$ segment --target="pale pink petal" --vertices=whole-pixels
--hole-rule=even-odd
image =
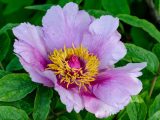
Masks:
[[[108,67],[112,66],[126,55],[126,49],[124,45],[120,40],[121,36],[116,30],[112,35],[111,37],[107,38],[103,36],[99,35],[92,35],[86,34],[83,39],[82,44],[84,47],[88,48],[89,51],[98,57],[100,61],[100,65],[99,67],[100,69],[104,69]]]
[[[34,68],[41,70],[44,70],[46,66],[47,62],[46,60],[40,53],[36,48],[34,48],[29,44],[22,40],[16,40],[14,44],[14,52],[15,52],[17,56],[21,57],[25,62]]]
[[[95,97],[91,96],[85,96],[84,94],[83,98],[85,107],[86,110],[94,114],[96,114],[94,115],[98,118],[105,118],[114,114],[118,113],[120,110],[119,108],[114,107],[107,104],[101,100]],[[125,101],[127,102],[128,103],[130,99],[129,99]]]
[[[119,19],[117,18],[115,18],[109,15],[105,15],[107,16],[101,16],[100,19],[97,19],[92,22],[89,28],[90,32],[94,35],[101,35],[107,37],[105,38],[109,38],[117,29],[119,25]]]
[[[62,103],[66,105],[66,108],[68,112],[70,112],[74,109],[77,113],[84,108],[84,105],[82,100],[81,95],[80,95],[78,90],[73,90],[72,88],[72,90],[64,88],[61,86],[55,83],[55,90],[59,93],[61,101],[62,101]]]
[[[42,71],[35,67],[30,64],[26,63],[23,59],[24,58],[19,57],[19,59],[24,68],[29,74],[32,80],[33,81],[37,83],[40,83],[44,85],[44,86],[53,87],[54,83],[54,82],[56,79],[56,77],[52,71],[44,70]]]
[[[44,43],[44,41],[42,37],[42,31],[40,27],[38,27],[31,25],[28,23],[22,23],[17,27],[13,28],[13,32],[17,38],[18,40],[15,41],[14,46],[14,51],[19,58],[21,63],[26,71],[29,72],[30,75],[32,79],[32,81],[39,83],[41,83],[46,86],[50,86],[49,87],[53,86],[53,81],[51,81],[55,78],[49,79],[46,77],[46,72],[45,70],[48,63],[48,59],[47,54],[46,47]]]
[[[139,70],[141,70],[147,66],[147,63],[145,62],[141,63],[128,63],[126,66],[122,67],[117,67],[116,70],[120,72],[119,73],[123,72],[127,72],[133,77],[138,77],[142,75],[142,72]]]
[[[29,23],[21,23],[21,24],[14,28],[13,27],[13,31],[14,35],[18,38],[17,39],[22,41],[28,44],[38,51],[43,57],[47,57],[47,53],[45,44],[42,36],[43,36],[41,28],[37,26],[32,25]]]
[[[56,49],[60,49],[64,47],[65,44],[66,46],[67,47],[71,47],[73,42],[75,45],[75,46],[79,45],[81,40],[82,40],[83,34],[83,33],[87,31],[91,22],[91,18],[86,11],[79,11],[78,8],[77,4],[70,2],[64,6],[64,8],[59,7],[61,6],[54,6],[49,9],[46,14],[43,18],[43,28],[45,37],[45,42],[48,48],[52,51],[56,48]]]
[[[103,117],[107,117],[112,114],[114,114],[121,110],[128,104],[130,100],[132,95],[137,95],[142,89],[142,84],[137,77],[141,75],[140,72],[146,65],[146,63],[132,63],[134,64],[129,64],[124,67],[111,69],[112,70],[106,70],[106,71],[99,74],[97,78],[97,83],[94,84],[90,89],[90,90],[93,95],[83,95],[85,104],[85,108],[89,111],[96,114],[96,116],[101,118]]]

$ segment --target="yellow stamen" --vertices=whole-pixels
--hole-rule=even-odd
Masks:
[[[58,50],[56,49],[49,55],[49,59],[53,62],[49,64],[47,69],[53,70],[55,74],[59,76],[60,80],[60,83],[64,82],[65,84],[66,82],[66,87],[68,88],[70,84],[74,84],[78,86],[80,90],[83,87],[86,91],[87,89],[86,85],[87,86],[90,86],[90,83],[94,81],[95,79],[95,75],[99,74],[98,73],[98,70],[99,62],[98,58],[94,55],[90,53],[89,52],[86,48],[82,47],[82,45],[79,47],[75,48],[74,44],[72,44],[72,48],[66,48],[65,45],[63,51],[62,49]],[[76,56],[85,62],[85,67],[83,68],[71,68],[68,63],[68,59],[73,55],[75,55]]]

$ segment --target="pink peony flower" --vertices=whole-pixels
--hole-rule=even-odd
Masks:
[[[47,12],[42,21],[43,25],[42,27],[32,25],[28,23],[23,23],[13,29],[13,32],[17,39],[14,44],[14,51],[19,58],[21,63],[26,71],[27,71],[34,82],[41,83],[46,86],[53,87],[59,93],[61,101],[65,104],[68,112],[71,112],[73,109],[77,112],[85,108],[88,112],[94,113],[96,117],[103,118],[115,114],[125,107],[129,102],[132,95],[136,95],[142,90],[142,84],[137,77],[143,74],[139,71],[146,66],[146,63],[130,63],[123,67],[114,68],[114,64],[124,57],[126,54],[126,49],[124,45],[120,40],[121,36],[117,30],[119,24],[119,20],[109,15],[103,16],[98,19],[95,19],[86,12],[82,10],[78,10],[77,4],[71,2],[67,4],[62,8],[59,6],[52,6]]]

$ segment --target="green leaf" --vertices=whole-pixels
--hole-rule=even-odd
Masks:
[[[32,92],[36,87],[37,85],[33,83],[30,79],[30,77],[26,74],[9,74],[0,79],[0,101],[9,102],[15,101],[19,100],[23,98],[28,94]]]
[[[160,110],[160,94],[158,95],[157,95],[152,105],[150,106],[149,111],[149,117],[153,116],[156,112]]]
[[[42,11],[46,11],[52,6],[54,5],[52,4],[45,4],[43,5],[39,5],[29,6],[25,7],[25,9],[36,10]]]
[[[58,4],[63,7],[63,6],[69,2],[73,2],[73,0],[59,0]]]
[[[29,113],[33,112],[33,107],[27,102],[23,100],[18,100],[20,101],[10,102],[0,102],[0,106],[9,106],[16,107],[16,108],[24,110],[27,114],[31,114]]]
[[[88,12],[88,13],[93,16],[97,18],[101,17],[100,16],[109,14],[111,13],[101,10],[97,10],[91,9],[86,11]]]
[[[66,108],[66,106],[62,103],[60,99],[57,99],[56,103],[55,108],[56,111],[60,111]]]
[[[146,49],[150,49],[152,47],[153,43],[151,42],[152,38],[147,34],[149,33],[147,33],[141,29],[136,27],[132,27],[131,30],[131,35],[132,39],[135,44],[136,45]]]
[[[75,3],[79,4],[84,0],[74,0]]]
[[[16,57],[14,57],[9,63],[6,68],[7,71],[11,71],[22,70],[23,68],[20,62],[19,63],[19,59]]]
[[[155,44],[152,50],[157,56],[160,61],[160,43],[156,43],[158,44]]]
[[[145,120],[147,112],[147,107],[142,98],[138,96],[134,96],[133,98],[132,96],[132,99],[130,103],[127,107],[127,112],[129,116],[130,120]]]
[[[116,16],[122,21],[132,26],[141,28],[142,29],[148,33],[148,34],[154,38],[159,42],[160,42],[160,33],[158,29],[157,31],[157,28],[151,23],[144,19],[139,19],[138,17],[125,14],[120,14]]]
[[[1,34],[0,37],[0,44],[1,42],[0,49],[0,62],[5,58],[10,48],[10,42],[11,42],[9,37],[7,33],[3,34]]]
[[[127,49],[127,54],[124,59],[125,60],[131,62],[131,61],[136,62],[147,62],[147,69],[153,73],[156,73],[158,71],[159,61],[155,54],[149,51],[135,45],[131,44],[127,44],[129,43],[125,44],[125,45]]]
[[[33,106],[31,105],[32,104],[27,101],[22,99],[22,100],[16,102],[19,104],[19,108],[24,110],[27,114],[31,114],[33,111]],[[30,102],[32,102],[31,100]]]
[[[97,10],[101,9],[101,4],[100,0],[84,0],[84,7],[83,8],[87,10],[90,9],[99,9]]]
[[[17,26],[19,24],[13,23],[9,23],[7,24],[0,29],[0,34],[6,33],[8,31],[6,30],[11,30],[12,28]]]
[[[0,70],[0,79],[6,75],[10,73],[9,72],[2,70]]]
[[[71,120],[65,116],[61,116],[57,119],[60,120]]]
[[[18,10],[28,5],[31,5],[33,2],[33,0],[0,0],[1,1],[6,4],[7,4],[7,6],[3,11],[5,12],[2,12],[6,15],[10,14],[17,11]]]
[[[160,111],[158,111],[152,116],[147,120],[160,120]]]
[[[97,120],[97,119],[94,114],[88,113],[87,113],[84,119],[85,120]]]
[[[20,109],[14,108],[16,107],[6,106],[0,106],[0,120],[29,120],[28,116],[26,115],[28,114],[24,113],[26,112]]]
[[[113,120],[114,116],[109,116],[109,117],[101,119],[98,120]]]
[[[130,10],[128,5],[127,0],[102,0],[102,5],[104,9],[108,12],[112,13],[113,15],[122,14],[130,14]]]
[[[120,112],[118,115],[118,120],[129,120],[129,117],[126,110],[121,111],[124,113],[121,114]]]
[[[160,14],[160,0],[155,0],[155,7],[157,11],[158,14]]]
[[[53,95],[53,93],[52,89],[44,87],[40,86],[42,87],[39,87],[37,91],[35,100],[34,104],[34,108],[33,115],[34,120],[46,120],[47,117],[49,113],[50,107],[51,99]]]

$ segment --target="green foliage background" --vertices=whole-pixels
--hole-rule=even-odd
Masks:
[[[22,22],[29,22],[36,25],[41,25],[41,21],[47,9],[54,5],[58,4],[62,6],[69,2],[76,2],[80,8],[85,10],[95,17],[100,17],[100,16],[109,14],[119,18],[120,20],[119,32],[123,35],[121,40],[126,43],[125,44],[128,51],[127,56],[115,65],[122,66],[129,62],[141,62],[146,61],[148,65],[143,71],[143,76],[140,78],[143,84],[143,89],[139,95],[132,97],[130,104],[117,114],[110,117],[101,120],[160,120],[160,64],[159,66],[160,57],[160,0],[0,0],[0,69],[0,120],[99,120],[92,114],[84,110],[77,114],[73,111],[71,113],[67,113],[64,105],[60,101],[58,94],[54,90],[32,82],[28,75],[20,64],[18,59],[13,52],[13,47],[14,37],[12,33],[11,29],[17,25]]]

